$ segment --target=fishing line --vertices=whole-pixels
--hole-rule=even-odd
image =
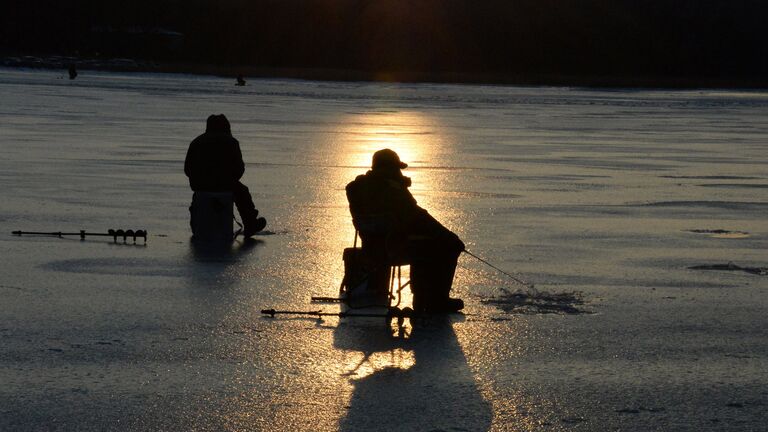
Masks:
[[[510,278],[516,282],[526,287],[529,291],[528,293],[510,292],[502,286],[498,288],[510,296],[508,299],[496,299],[480,300],[484,303],[488,303],[493,304],[508,313],[513,313],[517,310],[525,311],[532,308],[535,313],[543,313],[588,314],[592,312],[579,309],[576,307],[584,304],[580,292],[575,291],[568,293],[552,294],[545,292],[540,292],[534,288],[534,284],[528,283],[517,277],[501,269],[482,258],[465,249],[464,252],[476,259]]]
[[[484,259],[465,249],[463,252],[483,263],[503,274],[507,276],[516,282],[522,285],[535,292],[538,291],[534,288],[534,284],[526,282],[519,278],[503,270]]]

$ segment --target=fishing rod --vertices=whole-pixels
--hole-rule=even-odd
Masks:
[[[122,237],[124,244],[130,236],[135,244],[137,238],[142,238],[146,245],[147,237],[147,230],[135,230],[109,229],[107,233],[100,233],[86,232],[85,230],[81,230],[78,232],[60,232],[62,231],[52,232],[24,231],[13,231],[12,234],[20,236],[25,235],[32,235],[55,236],[59,237],[68,236],[79,236],[82,241],[88,236],[113,237],[114,242],[117,243],[118,237]]]
[[[337,297],[317,296],[312,296],[311,299],[312,302],[325,303],[342,303],[346,301],[345,299]]]
[[[405,318],[412,318],[418,315],[411,308],[407,307],[401,309],[397,307],[389,307],[386,313],[361,313],[339,312],[323,312],[322,310],[312,311],[301,311],[283,310],[267,309],[261,310],[261,314],[268,315],[273,318],[277,315],[290,315],[311,316],[319,318],[326,316],[332,316],[342,318],[360,317],[383,318],[389,319],[397,318],[400,325]]]
[[[465,249],[463,252],[485,264],[507,276],[516,282],[532,290],[536,291],[533,283],[529,283],[501,269],[484,259]]]

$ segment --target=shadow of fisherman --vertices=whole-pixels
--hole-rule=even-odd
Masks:
[[[245,168],[239,143],[232,135],[229,120],[222,114],[209,116],[207,120],[206,131],[191,142],[186,155],[184,172],[189,179],[191,189],[196,192],[232,192],[233,199],[244,225],[243,235],[247,238],[264,229],[266,222],[265,218],[259,216],[247,187],[239,181],[244,173]]]
[[[362,361],[352,369],[345,371],[353,387],[347,415],[339,421],[339,430],[344,432],[390,430],[413,431],[488,431],[492,422],[492,411],[490,403],[482,396],[453,328],[458,317],[442,315],[433,317],[427,322],[412,322],[413,326],[408,337],[393,335],[390,328],[383,328],[380,323],[366,325],[361,322],[346,322],[339,325],[334,334],[334,346],[338,349],[361,352],[364,356]],[[358,378],[370,358],[375,355],[401,356],[403,351],[413,355],[413,365],[406,368],[391,366],[377,368],[375,362],[369,365],[375,369],[370,375]]]

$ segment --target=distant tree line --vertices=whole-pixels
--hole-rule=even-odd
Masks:
[[[768,2],[761,0],[131,0],[40,0],[4,2],[0,9],[0,48],[7,52],[70,53],[218,64],[272,67],[326,68],[381,71],[451,72],[466,73],[757,77],[768,76]],[[163,30],[184,34],[181,43],[162,43]]]

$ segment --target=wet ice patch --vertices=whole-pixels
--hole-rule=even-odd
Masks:
[[[749,176],[718,175],[712,176],[696,176],[674,175],[663,175],[659,178],[680,179],[687,179],[710,180],[747,180],[762,179],[761,177]]]
[[[641,406],[637,408],[627,408],[619,409],[615,410],[616,413],[625,414],[640,414],[641,412],[656,413],[666,412],[666,409],[662,407],[656,407],[648,408]]]
[[[587,419],[582,417],[566,417],[561,419],[561,423],[572,425],[582,423],[587,421]]]
[[[42,265],[44,269],[63,272],[110,275],[123,275],[158,276],[179,277],[184,275],[184,269],[177,263],[170,262],[156,259],[132,259],[110,258],[95,258],[91,259],[70,259],[50,262]]]
[[[746,238],[750,237],[750,233],[743,231],[733,231],[721,229],[694,229],[686,231],[688,232],[700,234],[707,234],[711,237],[716,238],[722,238],[735,239]]]
[[[501,295],[486,299],[481,300],[481,303],[494,306],[507,313],[516,314],[589,314],[593,312],[581,308],[585,303],[583,299],[583,293],[578,291],[555,293],[533,290],[518,290],[513,292],[503,289]]]
[[[763,210],[768,209],[768,203],[747,201],[715,201],[694,200],[690,201],[664,201],[641,203],[628,203],[627,206],[652,207],[671,207],[694,208],[696,207],[705,208],[727,210]]]
[[[768,184],[739,183],[720,183],[716,184],[699,184],[700,187],[715,188],[738,189],[768,189]]]
[[[691,266],[687,269],[698,270],[708,270],[731,271],[739,271],[757,275],[764,276],[768,275],[768,267],[744,267],[737,265],[732,262],[725,264],[710,264]]]

